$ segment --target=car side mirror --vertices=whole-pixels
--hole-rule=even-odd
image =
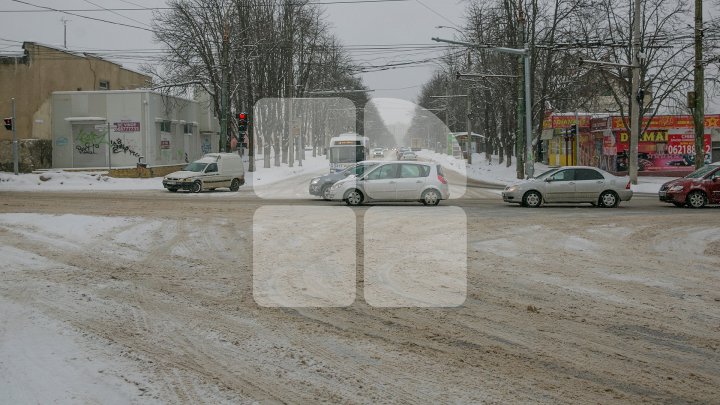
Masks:
[[[554,180],[550,178],[546,178],[545,181],[545,182],[549,182],[548,183],[553,181]]]
[[[712,177],[712,181],[715,182],[716,182],[720,181],[720,175],[716,175]]]

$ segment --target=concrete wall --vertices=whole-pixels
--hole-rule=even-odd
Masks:
[[[205,153],[218,151],[218,135],[214,133],[201,133],[198,123],[199,116],[206,113],[196,101],[165,96],[149,91],[129,91],[89,92],[55,92],[52,97],[53,168],[87,168],[108,167],[108,161],[114,167],[135,167],[140,159],[150,167],[173,165],[183,165],[200,157]],[[110,122],[110,136],[107,135],[107,122]]]

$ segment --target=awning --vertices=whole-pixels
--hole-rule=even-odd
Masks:
[[[544,129],[541,134],[541,140],[550,140],[553,138],[554,134],[554,129]]]

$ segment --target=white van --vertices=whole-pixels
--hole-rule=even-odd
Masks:
[[[181,171],[174,172],[164,177],[163,181],[163,185],[168,191],[175,192],[181,189],[188,190],[194,193],[198,193],[206,189],[211,190],[224,187],[229,187],[231,191],[237,191],[241,185],[245,183],[244,174],[244,167],[241,155],[233,153],[208,153],[198,160],[189,164]]]

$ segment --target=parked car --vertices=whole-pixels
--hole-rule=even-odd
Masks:
[[[326,175],[314,178],[310,181],[309,192],[312,195],[319,196],[326,200],[329,200],[327,193],[328,194],[332,185],[341,180],[351,175],[358,176],[363,175],[366,170],[378,164],[378,162],[370,161],[362,161],[340,172],[335,172],[327,174]]]
[[[406,152],[404,153],[403,153],[400,160],[417,160],[417,156],[415,153],[411,152]]]
[[[333,200],[345,201],[349,206],[356,206],[366,202],[383,201],[419,201],[426,205],[438,205],[440,200],[449,199],[449,187],[441,166],[436,164],[428,163],[394,161],[396,162],[383,162],[378,164],[361,176],[350,176],[334,184],[329,191],[329,198]]]
[[[213,190],[217,188],[229,187],[231,191],[237,191],[241,185],[245,183],[244,172],[244,164],[240,155],[233,153],[208,153],[198,160],[187,165],[183,170],[171,173],[164,177],[162,183],[165,188],[171,192],[175,192],[181,189],[187,190],[194,193],[198,193],[205,189]]]
[[[384,150],[381,148],[377,148],[373,149],[373,157],[384,157]]]
[[[687,206],[693,208],[701,208],[708,204],[720,204],[720,161],[707,165],[681,178],[669,182],[662,185],[659,191],[659,200],[664,202],[671,203],[678,207]]]
[[[578,166],[570,166],[550,170],[534,178],[522,181],[506,187],[502,194],[504,202],[517,203],[529,207],[538,207],[544,203],[588,203],[599,206],[611,208],[618,206],[620,201],[629,201],[633,195],[628,177],[619,177],[594,167]]]

